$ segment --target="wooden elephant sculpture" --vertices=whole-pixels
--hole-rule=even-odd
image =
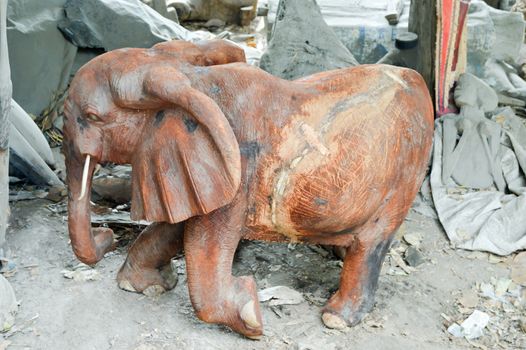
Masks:
[[[323,321],[330,328],[357,324],[372,307],[380,269],[394,233],[403,221],[422,182],[429,158],[433,132],[433,106],[426,86],[420,75],[412,70],[382,65],[367,65],[321,73],[293,81],[285,81],[244,63],[242,50],[226,42],[214,41],[196,44],[173,42],[156,45],[150,49],[121,49],[99,56],[80,69],[72,82],[65,105],[64,142],[69,190],[69,231],[74,252],[82,262],[94,264],[113,246],[111,229],[90,227],[90,181],[97,162],[130,163],[132,167],[132,218],[155,222],[144,230],[131,247],[117,278],[121,288],[139,292],[171,289],[175,283],[169,276],[170,259],[185,249],[189,294],[198,317],[206,322],[223,324],[250,338],[260,337],[263,331],[255,281],[250,276],[234,277],[231,271],[233,256],[240,239],[300,242],[344,246],[347,252],[342,269],[340,287],[323,310]]]

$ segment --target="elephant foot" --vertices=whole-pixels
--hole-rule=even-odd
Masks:
[[[118,272],[117,279],[119,288],[127,291],[140,293],[152,297],[158,296],[169,290],[173,289],[177,285],[178,276],[174,271],[170,263],[158,269],[154,268],[132,268],[127,260]]]
[[[250,339],[259,340],[263,334],[263,328],[260,308],[257,296],[257,291],[255,282],[253,278],[248,276],[234,277],[229,289],[224,287],[217,294],[213,294],[209,291],[200,291],[199,299],[204,298],[198,302],[196,298],[192,297],[197,316],[205,322],[226,325],[234,331],[243,335]]]
[[[377,233],[386,229],[374,221],[372,223],[366,224],[360,234],[350,246],[346,248],[340,283],[340,288],[330,299],[322,312],[322,319],[325,325],[330,328],[340,329],[358,324],[373,308],[375,295],[378,283],[379,275],[384,258],[392,240],[392,236],[376,241],[367,240],[368,237],[384,236]]]
[[[322,321],[328,328],[337,329],[343,329],[349,326],[354,326],[361,322],[364,317],[370,312],[374,304],[374,292],[362,294],[360,298],[342,298],[337,291],[322,311]],[[358,302],[354,302],[351,300],[361,300]]]

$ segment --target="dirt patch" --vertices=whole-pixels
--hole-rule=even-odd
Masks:
[[[452,249],[438,223],[417,213],[410,213],[399,233],[397,241],[382,270],[374,311],[358,326],[341,331],[330,330],[324,327],[320,318],[320,308],[338,287],[341,262],[334,255],[318,247],[254,242],[242,242],[235,259],[235,275],[254,274],[260,289],[281,284],[301,292],[305,301],[299,304],[269,306],[268,302],[262,304],[265,334],[261,341],[247,340],[224,327],[205,324],[196,318],[189,300],[183,257],[173,260],[179,271],[179,281],[175,289],[155,299],[120,290],[115,280],[118,269],[125,259],[127,244],[121,243],[117,250],[109,254],[95,267],[97,277],[87,281],[64,278],[64,270],[73,270],[78,263],[68,242],[66,217],[64,213],[50,211],[45,207],[52,202],[43,200],[13,202],[10,229],[8,235],[8,254],[17,266],[16,272],[7,277],[14,287],[20,306],[14,326],[0,337],[0,345],[10,342],[8,349],[266,349],[463,349],[475,346],[490,348],[525,348],[526,336],[520,327],[520,316],[524,311],[523,298],[505,292],[500,303],[484,295],[480,288],[482,283],[496,285],[499,280],[510,278],[512,260]],[[482,337],[469,342],[462,338],[454,338],[446,330],[455,321],[462,322],[475,308],[490,314],[490,322]],[[416,267],[400,268],[396,255],[403,256],[408,244],[400,237],[413,232],[422,238],[417,247],[424,261]],[[122,234],[123,242],[128,243],[137,230],[129,229]],[[414,235],[409,235],[407,240],[414,240]]]

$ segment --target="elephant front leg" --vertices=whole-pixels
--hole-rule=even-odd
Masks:
[[[142,293],[151,296],[158,295],[175,287],[177,280],[177,274],[173,270],[171,264],[171,259],[182,251],[183,243],[183,224],[152,223],[138,237],[129,250],[127,258],[120,270],[117,277],[119,288],[129,291]]]
[[[250,338],[257,339],[262,335],[262,324],[256,285],[253,277],[249,276],[236,277],[232,275],[232,261],[241,236],[242,220],[244,208],[221,209],[203,217],[192,219],[188,222],[185,232],[184,245],[187,267],[189,294],[198,318],[206,322],[226,325],[233,330]]]
[[[367,313],[372,309],[374,302],[374,297],[378,282],[380,270],[387,251],[391,242],[391,238],[374,243],[361,242],[359,236],[351,246],[347,248],[340,280],[340,288],[330,299],[328,303],[323,310],[322,320],[327,327],[332,328],[341,329],[347,326],[353,326],[360,322]]]

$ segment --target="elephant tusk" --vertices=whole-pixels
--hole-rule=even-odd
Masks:
[[[83,199],[86,193],[87,178],[89,169],[90,161],[90,155],[87,155],[86,157],[85,164],[83,170],[81,187],[81,191],[80,195],[78,199],[79,201]]]

